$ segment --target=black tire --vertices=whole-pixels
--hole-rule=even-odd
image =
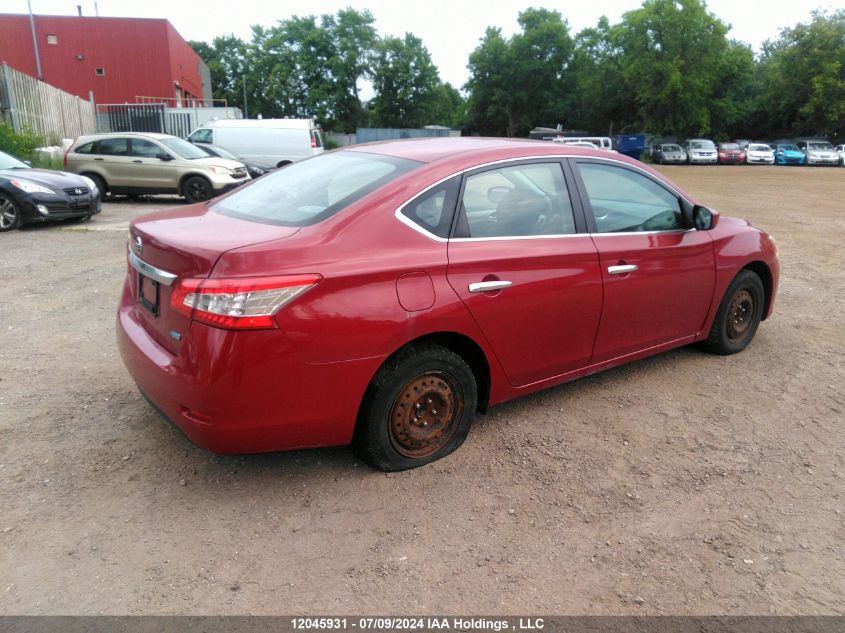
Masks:
[[[200,176],[191,176],[183,184],[182,192],[185,198],[191,203],[196,203],[208,200],[213,197],[213,190],[210,182],[206,179]]]
[[[765,297],[763,284],[758,275],[746,269],[738,273],[725,292],[704,347],[712,353],[723,355],[735,354],[745,349],[754,337],[762,317],[765,306]]]
[[[21,222],[21,215],[20,210],[16,202],[9,196],[4,194],[0,194],[0,232],[5,232],[13,230],[19,226]]]
[[[104,200],[108,192],[108,188],[107,184],[104,179],[100,176],[96,174],[89,173],[85,173],[81,174],[93,181],[96,185],[100,193],[100,199]]]
[[[446,456],[459,447],[467,437],[477,409],[477,384],[473,371],[462,358],[450,350],[435,344],[410,345],[400,350],[381,367],[367,389],[353,440],[353,447],[366,462],[382,471],[400,471],[418,467]]]

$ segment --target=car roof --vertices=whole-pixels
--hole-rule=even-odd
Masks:
[[[539,140],[474,137],[434,137],[430,138],[409,139],[359,144],[345,148],[341,151],[365,152],[428,163],[432,163],[449,160],[464,162],[468,165],[481,162],[526,157],[549,155],[561,156],[562,155],[607,157],[607,151]],[[626,162],[636,162],[626,158]]]
[[[126,137],[135,138],[149,138],[158,140],[174,138],[179,138],[172,135],[150,132],[107,132],[105,133],[101,133],[82,135],[78,138],[76,142],[84,141],[85,142],[104,139],[105,138],[117,137],[122,138]]]

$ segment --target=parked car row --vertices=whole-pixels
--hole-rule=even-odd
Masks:
[[[794,143],[784,142],[766,143],[744,140],[716,143],[707,139],[689,139],[682,144],[662,142],[653,144],[644,155],[659,164],[743,164],[814,165],[838,165],[845,166],[845,145],[840,145],[835,148],[828,141],[807,140]]]

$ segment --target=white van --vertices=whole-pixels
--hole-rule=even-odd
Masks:
[[[193,131],[187,138],[191,143],[213,145],[224,148],[244,161],[257,164],[267,168],[278,167],[316,155],[325,151],[321,130],[315,126],[313,119],[234,119],[209,121]]]
[[[602,149],[608,151],[614,151],[612,148],[612,140],[608,137],[555,137],[552,142],[567,144],[571,144],[592,143],[596,149]]]

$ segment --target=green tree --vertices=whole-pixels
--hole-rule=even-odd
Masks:
[[[508,40],[502,36],[501,29],[488,28],[480,44],[471,54],[469,60],[470,79],[465,86],[469,93],[468,115],[472,126],[483,133],[513,136],[526,133],[530,128],[539,124],[549,125],[561,120],[568,108],[574,78],[569,70],[574,50],[574,44],[569,34],[568,24],[557,11],[529,8],[519,14],[518,21],[521,31]]]
[[[436,111],[440,82],[438,72],[421,40],[407,32],[403,38],[391,37],[384,38],[378,43],[373,64],[372,79],[375,95],[369,104],[374,125],[386,127],[419,127],[431,123]]]
[[[763,94],[759,104],[758,116],[770,122],[772,135],[821,135],[839,138],[845,137],[845,10],[840,9],[831,13],[815,11],[809,24],[799,24],[792,28],[783,29],[777,40],[765,43],[761,60],[761,79],[763,86]]]
[[[640,8],[624,14],[621,23],[611,28],[610,41],[621,64],[621,77],[627,90],[634,94],[635,118],[646,129],[655,133],[695,136],[732,129],[741,113],[730,100],[750,80],[752,58],[747,47],[729,42],[726,37],[728,26],[708,11],[703,0],[646,0]]]

